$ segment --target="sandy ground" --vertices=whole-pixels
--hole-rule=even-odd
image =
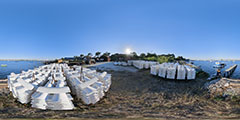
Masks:
[[[133,72],[138,72],[138,69],[134,68],[135,67],[131,67],[117,66],[113,65],[113,62],[107,62],[103,63],[99,63],[95,65],[91,65],[85,66],[91,69],[93,69],[101,71],[111,71],[114,72],[112,71],[120,72],[118,71]]]
[[[112,84],[111,88],[104,98],[101,101],[94,105],[89,106],[83,105],[81,101],[74,101],[77,110],[67,111],[62,111],[40,110],[31,108],[29,104],[25,105],[20,104],[13,98],[8,89],[2,89],[0,93],[0,118],[103,118],[161,118],[184,119],[188,118],[195,119],[213,119],[240,118],[240,108],[239,101],[225,101],[217,99],[209,98],[208,93],[202,88],[207,78],[198,79],[191,81],[184,81],[164,80],[158,77],[150,75],[148,70],[138,70],[132,67],[113,66],[112,62],[95,66],[90,66],[91,69],[105,70],[111,74],[112,74]]]

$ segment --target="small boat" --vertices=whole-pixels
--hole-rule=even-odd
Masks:
[[[218,62],[217,61],[213,67],[216,68],[221,69],[225,67],[227,65],[224,63]]]
[[[1,67],[7,67],[7,64],[1,64]]]

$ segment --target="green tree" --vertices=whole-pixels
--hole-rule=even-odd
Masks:
[[[78,61],[79,56],[78,58],[78,56],[74,56],[74,61]]]
[[[140,55],[140,59],[145,59],[146,55],[145,53],[141,53]]]
[[[183,61],[187,59],[183,58],[183,56],[178,56],[175,60],[179,61]]]
[[[88,53],[87,56],[92,57],[92,53]]]
[[[105,60],[103,61],[107,61],[110,56],[110,53],[108,52],[106,52],[102,54],[100,58],[103,59]]]
[[[99,57],[101,53],[102,52],[96,52],[95,55],[97,57]]]
[[[147,53],[146,57],[157,57],[156,53]]]
[[[126,59],[134,59],[135,60],[139,58],[139,57],[136,52],[132,52],[131,55],[131,57],[130,57],[125,54],[124,54],[126,57]]]
[[[84,54],[80,54],[80,58],[83,59],[84,58]]]

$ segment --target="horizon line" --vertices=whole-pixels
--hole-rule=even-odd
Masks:
[[[56,59],[0,59],[0,61],[45,61],[54,60]]]
[[[22,58],[24,59],[0,59],[0,61],[47,61],[59,59],[61,58],[49,59],[29,59],[25,58],[27,59]],[[192,59],[190,58],[185,58],[191,60],[197,60],[202,61],[211,60],[213,61],[217,60],[230,61],[235,60],[239,61],[240,59],[231,59],[233,58],[225,59],[211,59],[213,58],[209,59],[198,59],[194,58]]]

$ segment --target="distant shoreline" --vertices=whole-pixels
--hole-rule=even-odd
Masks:
[[[5,78],[0,78],[0,83],[3,82],[7,81],[9,79]]]
[[[0,61],[51,61],[55,59],[44,60],[40,59],[39,59],[0,59]],[[189,60],[196,61],[240,61],[240,59],[191,59]]]
[[[240,61],[240,59],[191,59],[189,60],[196,61]]]

